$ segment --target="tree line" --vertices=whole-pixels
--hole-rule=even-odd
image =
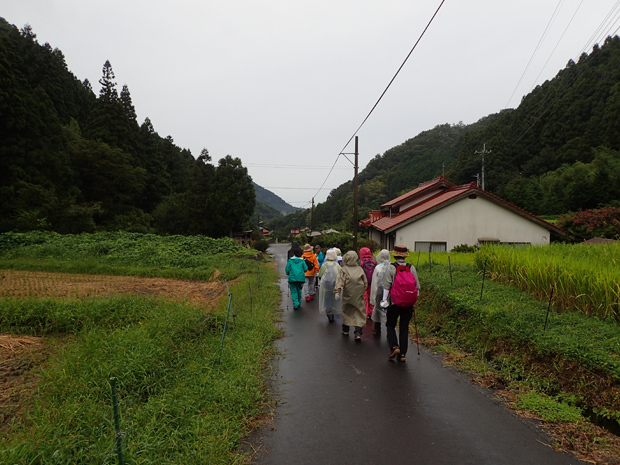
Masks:
[[[218,237],[246,228],[255,207],[255,196],[252,180],[240,159],[229,155],[213,163],[206,148],[195,158],[189,150],[178,147],[170,136],[160,137],[148,117],[139,125],[128,85],[119,90],[111,63],[107,61],[103,64],[99,95],[95,94],[88,80],[81,81],[69,71],[62,52],[48,44],[40,45],[31,27],[17,28],[0,17],[0,217],[0,232],[42,229],[65,233],[119,230],[168,234],[201,234]]]

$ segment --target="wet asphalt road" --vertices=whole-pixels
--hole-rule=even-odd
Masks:
[[[274,395],[278,400],[273,425],[264,427],[249,439],[258,452],[253,460],[256,465],[313,464],[426,464],[467,464],[546,465],[583,463],[569,455],[556,452],[547,445],[550,441],[532,422],[521,419],[491,398],[489,392],[472,384],[464,375],[442,366],[440,359],[422,348],[417,356],[415,340],[410,344],[406,364],[388,360],[389,351],[384,328],[381,338],[372,337],[370,324],[365,328],[362,341],[354,342],[352,332],[347,338],[340,333],[341,318],[330,324],[325,316],[318,313],[318,302],[303,303],[300,310],[293,311],[284,271],[289,245],[273,245],[269,250],[277,262],[281,274],[282,304],[282,325],[286,335],[277,344],[282,353],[273,363]],[[422,281],[421,299],[425,295]]]

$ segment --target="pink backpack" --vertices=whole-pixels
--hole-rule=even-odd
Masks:
[[[418,295],[417,282],[415,277],[410,268],[411,264],[401,265],[395,263],[391,263],[396,269],[394,280],[390,292],[390,296],[393,304],[402,307],[411,307],[416,303]]]

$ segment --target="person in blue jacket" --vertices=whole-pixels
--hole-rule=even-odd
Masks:
[[[287,274],[294,310],[297,310],[301,304],[303,286],[306,280],[305,273],[309,269],[302,258],[301,259],[302,252],[301,248],[297,247],[293,249],[293,256],[289,259],[285,268],[285,273]]]
[[[325,256],[321,250],[321,246],[318,244],[316,245],[315,246],[315,254],[319,265],[319,269],[322,266],[325,260]]]

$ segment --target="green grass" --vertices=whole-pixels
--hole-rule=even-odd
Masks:
[[[568,393],[578,400],[571,407],[586,410],[606,408],[610,416],[616,416],[620,410],[620,392],[617,387],[620,380],[620,328],[615,323],[588,316],[582,313],[552,307],[547,318],[548,301],[537,299],[513,286],[495,282],[487,278],[483,283],[482,275],[474,265],[452,260],[452,276],[448,266],[439,262],[447,262],[445,255],[433,254],[432,268],[426,263],[417,267],[422,289],[416,309],[420,334],[434,336],[472,354],[474,358],[491,365],[507,384],[519,383],[541,396],[546,396],[558,403],[557,395]]]
[[[37,393],[25,416],[13,421],[8,432],[0,438],[0,463],[31,464],[67,464],[116,463],[110,378],[117,380],[124,459],[127,464],[217,464],[246,463],[247,459],[239,448],[241,441],[259,420],[269,399],[264,387],[263,370],[279,334],[275,324],[280,296],[277,273],[272,267],[260,266],[260,279],[257,275],[259,262],[238,257],[228,267],[236,266],[254,272],[229,285],[236,319],[228,313],[228,298],[222,299],[218,308],[207,315],[202,308],[186,304],[133,296],[75,301],[46,299],[0,300],[0,331],[15,334],[62,336],[70,342],[55,350],[42,368]],[[29,256],[22,251],[15,261],[26,260]]]
[[[6,233],[0,235],[0,269],[31,270],[75,273],[172,278],[198,280],[209,279],[217,269],[222,273],[221,278],[231,280],[247,273],[256,272],[256,251],[244,248],[229,238],[215,239],[202,236],[161,236],[123,232],[69,235],[38,231],[27,233]]]
[[[543,420],[553,422],[578,422],[584,419],[579,409],[557,400],[548,396],[538,394],[534,392],[530,392],[520,395],[515,403],[514,407],[519,410],[525,410],[533,412],[539,415]]]

